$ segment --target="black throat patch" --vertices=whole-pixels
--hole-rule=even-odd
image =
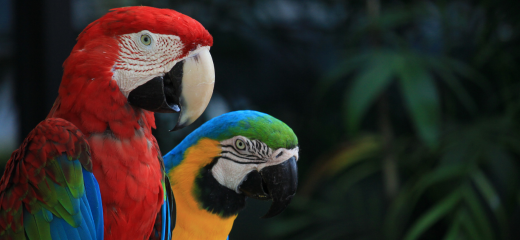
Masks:
[[[217,215],[223,218],[227,218],[238,214],[245,206],[245,202],[246,196],[242,194],[238,194],[234,191],[220,184],[212,175],[211,170],[218,160],[216,157],[212,162],[201,169],[198,175],[195,179],[194,189],[193,192],[195,197],[205,210],[209,212]]]

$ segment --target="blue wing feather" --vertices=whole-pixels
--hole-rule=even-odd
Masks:
[[[11,157],[7,163],[5,172],[0,181],[0,222],[0,238],[15,239],[44,240],[103,240],[103,220],[102,205],[99,186],[92,172],[92,165],[88,142],[80,131],[71,123],[61,118],[47,118],[36,126]]]
[[[171,233],[172,235],[172,230],[171,232],[172,226],[172,221],[171,223],[172,219],[170,217],[168,223],[168,224],[166,229],[170,229],[167,232],[167,238],[168,240],[172,238]],[[165,205],[167,206],[167,212],[170,213],[171,213],[172,209],[171,211],[170,204]],[[170,201],[168,197],[167,198],[168,203]],[[171,214],[168,215],[171,216]]]
[[[150,240],[160,239],[163,240],[169,240],[173,237],[171,235],[175,225],[176,217],[176,213],[175,200],[168,177],[165,177],[165,181],[164,184],[165,188],[164,195],[164,201],[159,213],[157,214],[157,218],[155,224],[155,228],[154,233],[150,236]]]
[[[51,234],[54,240],[54,236],[61,236],[56,239],[69,240],[103,240],[103,228],[102,207],[99,186],[93,174],[82,168],[85,188],[85,194],[78,201],[79,206],[74,206],[79,208],[82,217],[80,226],[76,228],[70,226],[67,222],[62,219],[55,217],[54,218],[51,223]]]
[[[100,194],[99,186],[93,174],[82,168],[85,189],[85,193],[78,199],[73,199],[73,208],[78,211],[76,218],[80,219],[78,228],[70,225],[62,218],[55,216],[48,210],[44,208],[34,214],[30,213],[24,208],[24,225],[27,233],[41,233],[37,234],[27,235],[30,240],[38,240],[44,237],[49,230],[52,240],[103,240],[103,221],[102,204]],[[29,231],[32,229],[38,229],[38,231]]]
[[[171,202],[170,198],[167,195],[161,209],[161,221],[162,219],[161,226],[161,234],[157,234],[161,236],[161,240],[169,240],[171,239],[172,223],[171,214],[172,214],[170,206]]]
[[[162,229],[161,240],[165,240],[167,234],[166,230],[167,222],[170,220],[168,219],[167,218],[168,205],[167,201],[168,199],[166,198],[161,208],[162,222]]]
[[[83,168],[86,200],[90,207],[90,212],[92,217],[96,240],[100,240],[103,239],[104,230],[103,213],[102,203],[99,185],[96,179],[92,173],[88,172]]]

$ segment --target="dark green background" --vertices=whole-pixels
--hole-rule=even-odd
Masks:
[[[176,115],[157,115],[158,129],[155,133],[164,154],[198,125],[210,118],[230,110],[253,109],[270,114],[291,126],[298,136],[300,144],[300,181],[298,193],[287,211],[273,219],[258,219],[267,209],[270,203],[251,200],[236,220],[230,239],[491,239],[520,239],[520,120],[520,4],[519,0],[499,1],[458,1],[302,0],[266,1],[240,0],[142,1],[126,0],[97,1],[76,0],[12,1],[2,0],[11,19],[2,18],[10,27],[2,28],[1,76],[12,74],[21,136],[25,136],[46,115],[56,96],[61,74],[61,64],[72,48],[75,36],[90,22],[98,18],[110,8],[131,5],[146,5],[176,9],[200,21],[215,38],[211,51],[216,71],[215,95],[205,115],[193,126],[178,132],[168,132],[175,122]],[[5,163],[12,149],[2,154],[0,161]]]

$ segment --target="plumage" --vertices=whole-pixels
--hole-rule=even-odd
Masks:
[[[237,111],[222,115],[207,122],[187,136],[180,144],[163,157],[166,170],[168,174],[174,196],[176,208],[176,218],[175,227],[172,233],[172,239],[200,240],[209,239],[226,239],[240,210],[244,208],[246,195],[238,190],[226,185],[219,181],[221,175],[225,181],[236,181],[239,185],[246,180],[246,175],[253,171],[260,171],[266,166],[277,167],[298,157],[298,141],[292,129],[282,122],[272,116],[254,111]],[[233,142],[237,139],[243,139],[251,142],[245,142],[244,151],[248,150],[236,160],[226,158],[228,142]],[[237,178],[234,170],[242,170],[235,167],[249,165],[251,169],[240,172],[241,177]],[[294,194],[295,189],[294,182],[291,189],[284,196],[289,202]],[[281,181],[275,184],[282,185],[289,183]],[[274,160],[278,156],[282,156],[281,161]],[[227,164],[225,169],[221,168],[221,164]],[[269,179],[265,179],[266,183],[270,184]],[[297,176],[289,176],[293,180]],[[263,185],[262,181],[257,183]],[[250,145],[256,143],[256,146]]]
[[[0,239],[57,239],[56,236],[63,235],[60,239],[103,239],[103,220],[100,206],[99,187],[92,173],[89,145],[84,136],[76,127],[66,120],[55,118],[49,118],[39,124],[27,137],[20,148],[13,153],[6,166],[6,170],[0,182]]]
[[[0,186],[0,236],[18,239],[26,235],[32,239],[127,239],[165,238],[166,226],[171,226],[168,207],[162,208],[166,195],[164,191],[165,177],[163,162],[156,139],[152,135],[151,130],[156,127],[153,111],[168,112],[181,112],[177,128],[184,127],[197,119],[206,107],[212,92],[214,80],[214,70],[209,50],[213,39],[200,23],[189,17],[172,10],[147,7],[126,7],[113,10],[87,26],[79,36],[71,54],[63,64],[64,72],[59,90],[59,94],[46,120],[41,123],[13,155],[8,165]],[[194,93],[204,99],[196,103],[190,102]],[[175,66],[188,73],[173,75]],[[154,225],[162,226],[160,231],[154,231]],[[147,42],[142,41],[143,36],[147,37]],[[200,84],[205,87],[191,87]],[[157,101],[156,96],[163,97]]]
[[[197,21],[171,10],[142,7],[129,7],[115,10],[89,25],[80,35],[71,55],[64,64],[64,75],[55,107],[50,116],[68,119],[79,128],[88,138],[91,145],[95,176],[100,184],[101,194],[103,198],[106,237],[115,236],[119,239],[127,239],[150,235],[154,221],[163,201],[162,183],[164,178],[158,145],[151,133],[151,128],[155,128],[154,113],[131,106],[119,89],[115,81],[111,81],[120,46],[116,36],[140,31],[144,29],[160,34],[178,35],[185,45],[179,58],[185,57],[196,45],[211,45],[212,38]]]

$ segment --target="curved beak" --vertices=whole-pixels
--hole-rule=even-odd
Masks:
[[[200,117],[206,108],[212,96],[215,78],[214,68],[212,58],[209,52],[209,47],[203,47],[195,54],[179,62],[167,73],[163,76],[156,77],[131,91],[128,96],[128,102],[134,106],[142,108],[149,111],[167,113],[180,112],[179,118],[177,123],[171,131],[181,129],[191,124]]]
[[[288,206],[296,192],[298,179],[296,161],[295,157],[292,157],[280,164],[266,167],[259,171],[253,171],[248,174],[238,189],[247,196],[258,199],[265,200],[271,199],[273,202],[269,210],[262,218],[268,218],[273,217],[281,213]]]

